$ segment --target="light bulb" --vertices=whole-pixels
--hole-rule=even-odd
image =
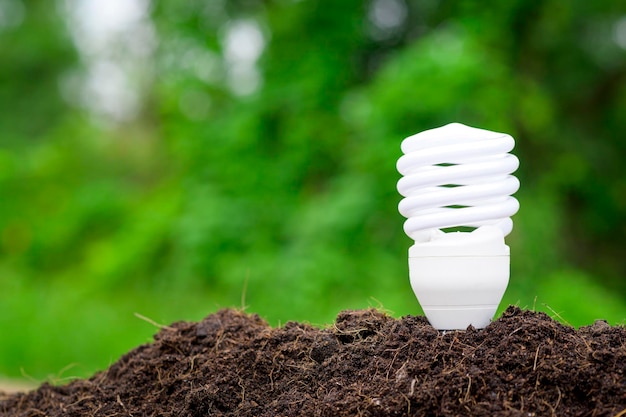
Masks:
[[[399,212],[405,217],[404,230],[415,242],[409,250],[409,275],[412,288],[429,322],[437,329],[466,329],[471,323],[476,329],[484,328],[492,319],[508,285],[510,271],[509,248],[503,239],[512,229],[511,217],[519,208],[518,201],[510,195],[519,189],[519,181],[511,175],[519,165],[518,159],[508,152],[514,148],[514,140],[510,135],[469,127],[456,122],[442,127],[425,131],[406,138],[401,145],[403,154],[397,162],[397,169],[403,176],[396,185],[403,198],[399,205]],[[465,231],[450,231],[449,228],[465,229]]]

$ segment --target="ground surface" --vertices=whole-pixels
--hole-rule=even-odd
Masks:
[[[26,382],[22,381],[17,381],[0,377],[0,400],[2,397],[2,393],[14,393],[27,391],[36,388],[36,385]]]
[[[153,343],[141,346],[125,355],[108,369],[87,380],[76,380],[65,386],[44,385],[28,394],[0,394],[0,416],[420,416],[424,415],[521,416],[626,416],[626,327],[612,327],[601,321],[578,330],[562,325],[543,314],[509,307],[503,316],[484,329],[441,333],[435,330],[421,317],[392,318],[374,310],[340,312],[333,327],[319,329],[293,322],[274,330],[257,316],[231,310],[220,311],[197,323],[180,322],[164,328],[156,335]]]

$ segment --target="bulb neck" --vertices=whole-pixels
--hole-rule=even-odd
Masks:
[[[457,256],[509,256],[510,250],[504,241],[504,235],[501,229],[493,226],[482,226],[471,232],[455,232],[445,233],[439,230],[435,230],[431,231],[428,238],[415,244],[409,248],[409,257],[440,256],[448,257]]]

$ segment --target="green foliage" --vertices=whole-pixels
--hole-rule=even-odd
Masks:
[[[57,88],[61,76],[76,60],[75,53],[63,28],[63,23],[47,4],[33,1],[28,2],[27,8],[18,1],[5,0],[0,6],[0,69],[0,101],[2,108],[0,115],[0,143],[4,146],[23,146],[45,140],[48,132],[57,124],[67,110],[67,106],[58,93]]]
[[[405,136],[453,121],[510,133],[517,139],[521,208],[508,241],[512,254],[512,279],[501,309],[509,302],[559,315],[573,325],[588,324],[600,317],[617,324],[626,320],[626,288],[623,261],[626,207],[623,162],[626,152],[620,133],[626,130],[625,8],[606,4],[516,1],[495,3],[380,0],[375,2],[271,1],[155,2],[151,15],[159,42],[151,61],[151,88],[141,113],[133,121],[103,126],[65,101],[58,85],[81,66],[60,15],[51,3],[12,0],[24,5],[24,20],[16,26],[0,27],[0,326],[0,374],[59,378],[87,374],[107,366],[125,351],[147,340],[156,329],[133,315],[134,311],[164,324],[179,319],[196,320],[218,308],[245,304],[275,324],[294,319],[329,324],[339,310],[381,305],[399,315],[420,313],[407,279],[406,253],[411,241],[403,234],[396,189],[399,143]],[[254,67],[262,82],[246,94],[240,92],[224,47],[229,26],[254,21],[265,40],[264,49]],[[390,7],[401,15],[394,25],[383,19]],[[375,17],[375,5],[383,7],[382,23]]]

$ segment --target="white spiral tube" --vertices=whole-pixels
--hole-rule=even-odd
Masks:
[[[511,217],[520,208],[517,200],[510,195],[519,189],[519,181],[510,174],[518,168],[518,159],[508,152],[514,148],[514,140],[510,135],[469,127],[456,122],[445,126],[416,134],[405,139],[400,146],[404,154],[398,161],[397,169],[403,176],[397,184],[398,191],[404,198],[399,205],[399,211],[407,219],[404,225],[405,232],[418,243],[428,240],[434,230],[460,226],[478,227],[484,225],[492,225],[498,227],[506,237],[512,229]]]

